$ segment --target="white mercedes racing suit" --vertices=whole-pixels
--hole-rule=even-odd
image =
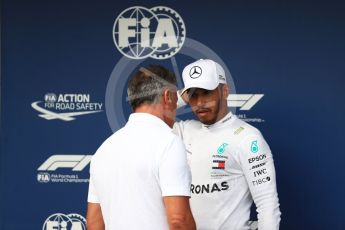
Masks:
[[[230,112],[223,119],[212,125],[205,125],[195,120],[176,122],[174,126],[174,132],[182,138],[185,144],[192,173],[191,198],[190,203],[198,230],[242,230],[249,229],[250,210],[253,200],[256,204],[258,216],[258,230],[279,230],[280,216],[279,204],[276,186],[275,170],[272,155],[269,147],[261,134],[257,129],[238,118]]]

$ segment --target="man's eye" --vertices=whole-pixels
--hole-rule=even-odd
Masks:
[[[196,98],[196,94],[194,93],[192,94],[191,95],[190,93],[189,98],[194,98],[192,99]]]

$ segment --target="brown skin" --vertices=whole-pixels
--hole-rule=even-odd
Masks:
[[[143,104],[136,108],[134,112],[137,113],[148,113],[154,115],[158,117],[165,122],[168,126],[172,128],[174,124],[176,118],[177,100],[177,93],[176,89],[166,89],[161,97],[160,101],[156,104]]]
[[[174,91],[170,91],[168,90],[164,91],[163,96],[162,96],[164,101],[166,102],[165,105],[165,109],[163,113],[163,121],[164,121],[172,128],[175,122],[176,117],[177,101],[178,99],[176,89]]]
[[[100,204],[96,203],[90,203],[89,201],[87,209],[87,217],[86,215],[87,223],[87,229],[90,230],[105,230],[105,226],[101,210],[101,208]]]
[[[189,197],[181,196],[168,196],[163,198],[164,203],[167,216],[168,225],[170,230],[196,230],[196,225],[190,208],[189,201]],[[94,203],[88,203],[87,216],[87,230],[105,230],[105,226],[101,210],[100,204]]]
[[[196,230],[196,225],[193,217],[192,214],[189,203],[189,198],[191,197],[181,196],[165,196],[167,197],[163,197],[169,228],[169,230]]]
[[[207,125],[211,125],[222,119],[223,117],[227,115],[228,111],[227,102],[227,98],[229,94],[229,87],[226,85],[220,84],[217,88],[213,90],[209,90],[198,88],[192,88],[186,91],[188,92],[181,96],[191,107],[193,112],[198,118],[199,121]]]

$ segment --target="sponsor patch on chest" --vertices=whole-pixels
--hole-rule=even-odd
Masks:
[[[209,193],[220,192],[226,190],[230,189],[229,188],[228,182],[224,181],[223,182],[210,184],[192,184],[191,187],[191,193],[194,194],[200,194]]]

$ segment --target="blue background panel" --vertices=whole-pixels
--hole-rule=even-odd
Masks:
[[[273,152],[276,166],[278,189],[282,214],[281,230],[323,229],[345,230],[344,215],[345,211],[344,180],[345,176],[344,125],[345,109],[344,105],[345,61],[345,4],[340,1],[225,1],[221,2],[179,1],[96,1],[45,1],[3,0],[1,11],[1,163],[0,229],[41,229],[46,219],[54,213],[78,213],[86,217],[87,183],[42,183],[37,181],[38,167],[53,155],[92,155],[103,141],[113,133],[106,112],[106,89],[113,70],[123,56],[115,47],[112,36],[113,23],[118,15],[127,8],[139,5],[149,8],[164,5],[176,10],[184,20],[188,37],[205,45],[222,59],[231,73],[238,94],[264,94],[263,98],[249,111],[237,110],[237,114],[262,118],[265,122],[252,124],[261,130]],[[41,118],[31,106],[34,101],[43,101],[46,93],[65,94],[89,94],[92,102],[102,103],[102,111],[94,114],[79,116],[73,121],[49,120]],[[70,167],[57,169],[53,173],[64,175],[77,175],[81,178],[88,178],[88,166],[81,171],[73,172]],[[181,74],[183,67],[193,58],[178,53],[174,58]],[[149,58],[143,64],[155,63],[163,64],[172,69],[172,60],[161,61]],[[114,106],[128,115],[130,109],[124,101]],[[192,118],[190,113],[179,118]]]

